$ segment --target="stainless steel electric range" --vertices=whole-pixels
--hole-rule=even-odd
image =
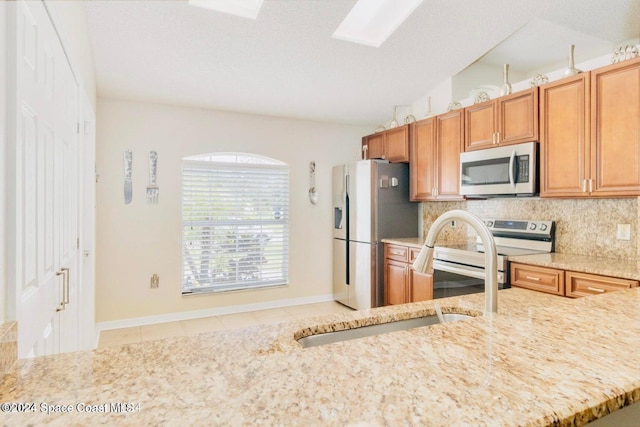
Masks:
[[[434,250],[434,260],[433,295],[434,299],[480,292],[484,291],[485,272],[484,268],[485,258],[482,244],[478,236],[476,243],[444,245],[436,246]],[[543,253],[549,253],[554,251],[555,237],[555,222],[540,220],[521,220],[485,219],[484,221],[494,237],[498,254],[498,279],[499,289],[510,287],[509,276],[509,256]]]

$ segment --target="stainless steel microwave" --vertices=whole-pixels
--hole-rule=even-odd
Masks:
[[[538,158],[538,142],[527,142],[523,143],[460,153],[461,174],[460,183],[460,194],[473,197],[518,196],[534,196],[538,190],[537,162]]]

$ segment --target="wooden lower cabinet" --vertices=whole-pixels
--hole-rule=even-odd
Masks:
[[[564,271],[550,268],[527,265],[523,264],[511,263],[511,285],[548,293],[559,295],[565,295]]]
[[[520,287],[543,292],[575,298],[606,293],[638,286],[638,281],[634,280],[618,278],[564,270],[516,263],[511,263],[510,267],[511,273],[511,286]]]
[[[566,271],[566,295],[572,297],[578,297],[594,295],[625,289],[638,286],[638,281],[626,279],[616,278],[576,272]]]
[[[385,258],[384,263],[384,305],[394,305],[433,299],[433,292],[432,275],[419,273],[410,268],[420,249],[393,244],[385,244],[384,247]]]
[[[387,259],[385,261],[385,305],[403,304],[409,301],[409,293],[407,264],[404,262],[395,261]]]

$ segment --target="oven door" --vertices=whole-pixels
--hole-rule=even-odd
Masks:
[[[464,295],[468,294],[484,292],[485,276],[485,272],[484,268],[464,265],[456,263],[437,260],[434,260],[433,267],[433,299]],[[510,286],[506,283],[504,271],[498,271],[498,286],[500,290]]]

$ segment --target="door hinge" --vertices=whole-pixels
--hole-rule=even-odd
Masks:
[[[80,134],[80,122],[77,122],[77,134]]]
[[[79,237],[77,237],[77,249],[81,248],[80,247],[80,244]]]

